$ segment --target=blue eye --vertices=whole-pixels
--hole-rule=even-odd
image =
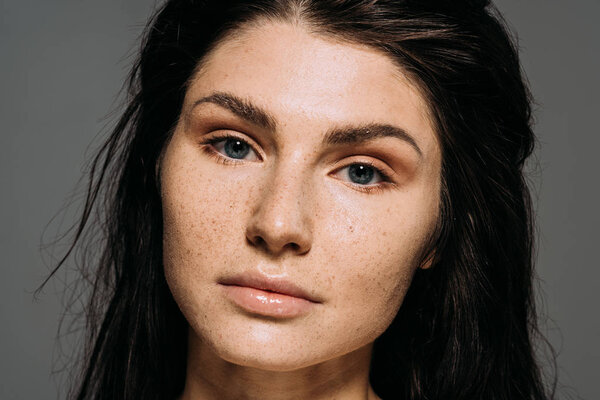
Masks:
[[[351,164],[348,169],[348,175],[350,179],[353,183],[364,185],[370,184],[373,178],[377,174],[373,167],[361,164]]]
[[[250,147],[247,143],[240,140],[234,139],[228,139],[224,141],[224,150],[226,155],[231,158],[238,159],[242,159],[246,157],[250,151]]]
[[[367,163],[353,163],[339,170],[338,174],[341,174],[344,179],[361,186],[376,186],[381,183],[389,181],[388,177],[379,169]]]
[[[240,138],[233,136],[225,136],[223,137],[219,137],[213,138],[205,142],[205,144],[210,144],[220,155],[233,160],[247,160],[252,161],[260,159],[249,143]]]

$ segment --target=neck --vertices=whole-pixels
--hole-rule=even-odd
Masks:
[[[195,335],[190,334],[188,348],[188,361],[185,388],[181,400],[242,400],[301,399],[327,400],[325,399],[374,400],[378,399],[369,384],[369,368],[372,349],[372,345],[368,345],[348,354],[318,364],[289,371],[274,371],[235,364],[222,359],[214,351],[204,344]]]

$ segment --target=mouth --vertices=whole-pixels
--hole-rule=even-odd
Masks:
[[[232,302],[247,313],[275,318],[294,318],[305,314],[322,301],[310,295],[306,291],[288,280],[271,278],[257,274],[246,273],[223,279],[217,282],[222,286],[226,296]]]

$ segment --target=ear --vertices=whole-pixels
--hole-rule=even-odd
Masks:
[[[425,270],[432,268],[437,260],[436,261],[437,256],[435,250],[431,250],[423,260],[419,268]]]
[[[433,263],[433,258],[428,258],[425,263],[424,263],[418,268],[425,270],[426,270],[432,267]]]

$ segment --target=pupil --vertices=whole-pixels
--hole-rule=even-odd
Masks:
[[[366,166],[367,165],[354,164],[349,167],[349,174],[350,178],[354,183],[361,184],[368,184],[372,179],[374,175],[374,171],[372,167]]]
[[[240,140],[228,139],[225,143],[224,149],[227,155],[232,158],[237,159],[242,159],[248,154],[250,149],[248,144]]]

